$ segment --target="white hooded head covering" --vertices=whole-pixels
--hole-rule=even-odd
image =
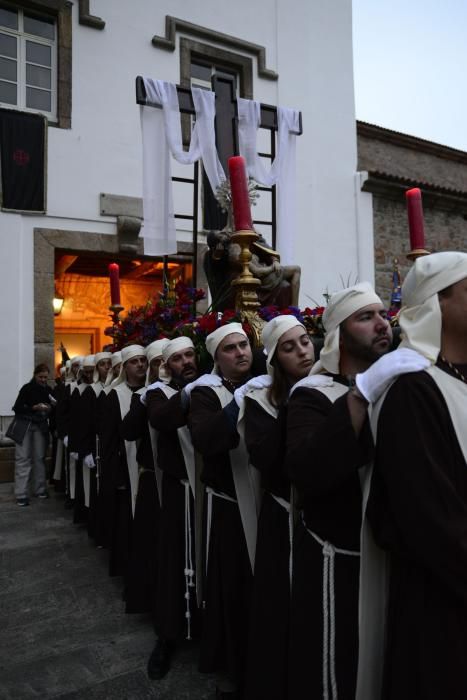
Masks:
[[[152,360],[156,358],[161,357],[164,349],[170,341],[166,338],[162,338],[152,342],[146,348],[146,354],[148,361],[148,367],[146,379],[146,383],[149,383],[150,370],[149,366]]]
[[[332,295],[323,314],[323,324],[326,332],[324,344],[319,361],[315,363],[310,373],[312,375],[327,371],[332,374],[339,374],[340,353],[339,346],[340,334],[339,325],[354,313],[366,306],[373,304],[382,304],[381,300],[369,283],[363,282],[344,289]]]
[[[138,345],[129,345],[131,346],[124,347],[121,351],[121,361],[122,363],[118,377],[112,382],[112,386],[115,387],[122,383],[127,381],[127,376],[125,366],[126,362],[131,359],[141,356],[146,357],[145,347]]]
[[[149,362],[155,358],[162,356],[163,352],[165,348],[171,341],[167,338],[163,338],[152,342],[146,348],[146,353],[148,361]]]
[[[116,351],[111,354],[111,368],[108,373],[104,386],[107,387],[114,381],[113,372],[113,368],[118,364],[122,363],[122,358],[121,351]],[[118,378],[118,377],[114,379],[116,380]]]
[[[403,306],[399,316],[399,321],[402,331],[402,339],[401,346],[411,348],[423,355],[433,363],[437,360],[440,351],[442,330],[442,316],[438,296],[439,292],[467,277],[467,254],[459,252],[439,252],[418,258],[407,275],[402,287],[402,294]]]
[[[283,334],[295,327],[301,326],[306,333],[306,330],[302,323],[293,315],[279,315],[268,322],[264,327],[262,331],[262,342],[264,347],[264,351],[267,356],[266,364],[268,375],[274,376],[274,368],[271,363],[279,341]]]
[[[174,354],[190,348],[194,348],[193,340],[186,336],[180,336],[169,341],[164,347],[162,351],[162,355],[163,361],[160,366],[159,371],[159,380],[169,384],[172,378],[172,374],[167,362],[170,357]]]
[[[74,379],[74,376],[78,377],[79,371],[81,369],[84,357],[82,356],[75,356],[71,358],[70,365],[69,375],[72,380]],[[72,366],[78,364],[78,369],[75,376],[72,371]]]
[[[118,364],[122,362],[122,355],[121,351],[116,351],[112,353],[111,358],[111,365],[113,369],[117,364]]]
[[[99,381],[99,373],[97,367],[98,363],[102,360],[107,359],[111,359],[112,355],[112,353],[104,351],[95,354],[94,358],[95,360],[95,369],[93,375],[93,382],[95,383]]]
[[[94,368],[95,366],[95,362],[94,355],[90,355],[82,357],[82,362],[79,369],[77,374],[77,378],[79,379],[83,376],[82,375],[84,368]]]
[[[207,336],[205,342],[207,351],[208,351],[214,361],[214,367],[212,371],[213,375],[218,373],[218,367],[215,356],[218,347],[223,340],[229,335],[236,333],[243,335],[244,337],[248,339],[248,337],[240,323],[236,322],[232,322],[221,326]]]

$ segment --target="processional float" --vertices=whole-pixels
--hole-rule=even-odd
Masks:
[[[263,320],[258,313],[260,303],[258,294],[262,281],[251,272],[250,265],[253,256],[251,248],[261,238],[254,229],[250,206],[251,200],[251,183],[248,179],[244,158],[238,154],[239,148],[237,102],[231,85],[228,99],[218,78],[213,78],[216,105],[215,136],[220,158],[227,167],[230,178],[227,184],[231,208],[228,219],[232,229],[229,233],[229,241],[238,247],[238,270],[230,282],[234,308],[241,320],[248,323],[252,331],[254,344],[259,346]],[[406,191],[406,197],[410,237],[410,249],[407,258],[412,261],[421,256],[429,254],[425,247],[421,191],[418,187]],[[113,262],[109,267],[111,298],[110,312],[113,327],[117,327],[124,307],[120,304],[119,265]],[[275,156],[275,133],[278,129],[278,110],[273,106],[260,104],[260,127],[271,130],[271,157]],[[192,116],[196,114],[191,89],[177,86],[180,113]],[[401,304],[400,289],[401,285],[398,261],[394,259],[391,306],[396,312]],[[136,100],[139,105],[160,109],[162,105],[149,101],[147,97],[143,78],[138,76],[136,80]],[[193,226],[193,286],[196,286],[197,229]],[[276,190],[272,186],[272,222],[274,231],[275,219]],[[163,254],[164,282],[168,280],[168,256]],[[302,118],[299,112],[299,127],[295,133],[299,136],[302,132]],[[198,171],[196,162],[194,183],[198,183]],[[269,252],[280,257],[274,249]],[[223,200],[218,196],[218,202]]]

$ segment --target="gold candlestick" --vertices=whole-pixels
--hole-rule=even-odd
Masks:
[[[420,248],[412,250],[405,256],[411,261],[414,262],[417,258],[431,254],[431,253],[432,252],[425,249]]]
[[[239,261],[242,267],[239,275],[230,283],[235,292],[235,309],[239,313],[242,320],[248,322],[252,330],[254,345],[257,347],[261,345],[261,333],[264,326],[264,322],[259,316],[257,311],[260,306],[258,298],[257,291],[261,284],[261,281],[253,276],[249,267],[252,256],[250,249],[250,245],[260,237],[252,230],[240,230],[232,234],[231,241],[239,245],[240,249]]]
[[[120,321],[119,315],[124,309],[123,305],[117,304],[114,304],[110,305],[109,309],[113,326],[117,326]]]

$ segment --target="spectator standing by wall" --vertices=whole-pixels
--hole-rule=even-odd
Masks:
[[[13,408],[16,418],[23,422],[27,427],[21,443],[16,442],[15,465],[15,493],[17,506],[29,506],[29,483],[32,478],[32,486],[34,495],[41,499],[47,499],[45,457],[49,436],[49,427],[48,420],[52,407],[49,388],[47,384],[49,376],[49,368],[44,364],[39,364],[34,371],[33,378],[21,388]]]

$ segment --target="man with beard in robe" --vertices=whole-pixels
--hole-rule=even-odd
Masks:
[[[98,548],[109,546],[109,534],[105,509],[106,505],[105,496],[107,492],[105,481],[105,475],[103,471],[102,452],[102,428],[105,415],[105,406],[107,397],[112,388],[112,382],[117,380],[120,373],[122,359],[120,351],[115,351],[111,353],[110,363],[111,365],[107,373],[103,389],[99,394],[96,403],[95,421],[96,431],[96,453],[95,457],[96,469],[96,476],[99,487],[97,491],[96,498],[95,541]]]
[[[105,401],[105,408],[100,417],[100,436],[103,497],[109,549],[109,575],[126,575],[129,555],[131,522],[135,503],[138,474],[138,465],[136,455],[136,442],[124,440],[121,434],[122,421],[129,410],[133,393],[144,386],[146,377],[147,365],[145,349],[138,345],[130,345],[121,350],[122,363],[119,376],[113,383]]]
[[[376,589],[367,588],[366,572],[375,572],[376,559],[367,556],[364,539],[362,557],[362,619],[367,619],[371,629],[375,622],[384,639],[369,639],[364,648],[372,655],[362,654],[359,676],[359,700],[371,697],[387,700],[464,700],[467,696],[467,674],[465,668],[467,649],[467,271],[467,254],[454,252],[440,252],[417,259],[407,276],[402,288],[403,305],[399,320],[402,331],[402,346],[420,353],[426,361],[426,369],[398,378],[380,400],[372,406],[372,426],[377,436],[375,458],[367,511],[376,542],[387,552],[388,579],[381,578],[381,592],[388,589],[386,631],[377,616],[366,614],[366,607]],[[373,384],[379,383],[380,361],[357,379],[357,386],[368,399],[375,402]],[[376,649],[384,649],[383,695],[377,686],[365,684],[378,662],[373,656]]]
[[[50,420],[51,431],[54,437],[54,444],[53,461],[54,469],[52,478],[52,482],[56,492],[64,492],[66,487],[65,483],[64,464],[65,452],[62,438],[58,438],[58,432],[56,414],[58,405],[62,402],[66,392],[66,377],[67,369],[65,365],[60,368],[60,380],[56,384],[51,394],[55,400],[53,415]]]
[[[81,356],[75,356],[66,362],[67,371],[65,377],[65,390],[61,398],[57,404],[55,413],[56,419],[57,438],[62,441],[64,452],[66,493],[65,508],[72,508],[75,494],[75,462],[74,458],[70,459],[68,444],[68,437],[70,426],[70,418],[71,396],[78,383],[78,373],[80,369],[84,358]]]
[[[85,484],[83,465],[83,458],[87,453],[86,436],[84,431],[82,397],[85,390],[92,384],[95,367],[95,355],[89,355],[84,357],[82,366],[78,374],[78,384],[71,393],[70,402],[70,415],[68,441],[70,460],[74,460],[74,492],[75,490],[73,523],[86,523],[89,500],[86,497],[86,489],[89,485],[88,477]],[[86,477],[90,476],[86,469]]]
[[[81,394],[79,405],[79,421],[77,426],[79,451],[79,456],[82,461],[84,494],[84,504],[87,510],[87,524],[89,537],[95,537],[96,531],[98,480],[100,475],[96,469],[96,459],[99,451],[97,441],[97,405],[98,399],[104,387],[108,372],[111,366],[111,352],[98,352],[94,357],[95,366],[92,377],[92,383],[85,386]]]
[[[157,536],[159,524],[160,506],[155,470],[156,445],[150,433],[155,431],[149,426],[145,398],[147,386],[157,381],[159,377],[159,367],[162,361],[162,352],[169,339],[160,339],[153,342],[146,347],[148,366],[146,381],[146,386],[133,394],[131,401],[130,409],[123,420],[121,434],[126,441],[137,441],[137,461],[139,466],[138,489],[132,526],[130,560],[126,582],[126,613],[153,613],[156,581],[156,566]]]
[[[213,380],[210,386],[198,386],[192,391],[189,421],[194,448],[203,456],[202,482],[206,485],[206,576],[203,606],[203,624],[199,668],[201,672],[215,672],[219,674],[217,698],[240,698],[244,682],[249,611],[251,595],[254,551],[250,551],[256,532],[257,513],[245,510],[241,513],[237,490],[239,483],[236,479],[237,468],[245,474],[248,467],[248,457],[243,440],[239,437],[236,427],[239,409],[233,393],[251,377],[252,351],[246,334],[240,323],[228,323],[207,336],[206,347],[214,362]]]
[[[373,443],[367,419],[367,403],[354,388],[356,374],[365,370],[391,348],[392,333],[382,302],[368,283],[361,283],[333,294],[323,315],[326,337],[319,361],[313,366],[309,377],[297,382],[292,390],[288,412],[286,469],[297,491],[301,517],[294,532],[290,632],[288,698],[302,698],[304,690],[313,698],[338,698],[342,700],[354,700],[358,658],[358,601],[361,515],[362,497],[358,470],[370,461]],[[394,375],[397,368],[387,368]]]
[[[193,343],[190,338],[182,336],[171,340],[162,350],[163,362],[159,371],[160,380],[149,386],[145,398],[150,425],[157,433],[157,466],[163,473],[160,493],[161,507],[157,553],[157,579],[154,612],[154,624],[157,637],[156,644],[148,662],[148,674],[151,679],[158,680],[164,677],[170,669],[172,655],[178,643],[185,637],[190,640],[197,630],[195,581],[194,510],[194,461],[189,433],[186,426],[187,414],[187,401],[182,389],[197,378],[197,362]]]

